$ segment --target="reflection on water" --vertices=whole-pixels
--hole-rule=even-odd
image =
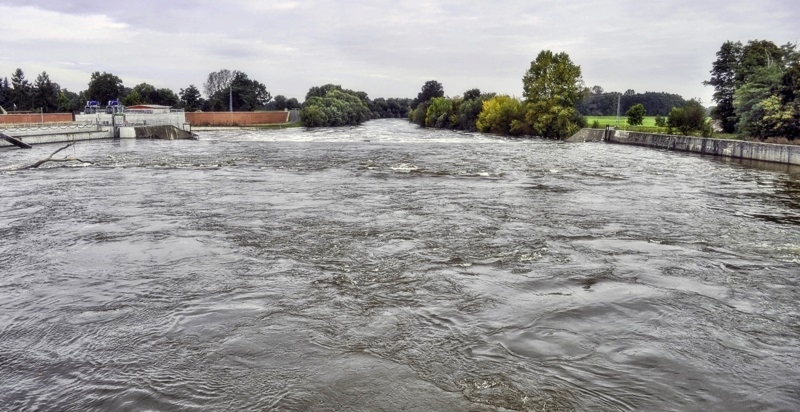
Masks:
[[[52,147],[0,151],[0,273],[0,403],[10,410],[499,410],[795,410],[800,407],[798,277],[800,270],[800,193],[796,171],[626,146],[515,140],[416,128],[401,121],[378,121],[346,129],[206,132],[199,141],[115,141],[78,143],[74,155],[97,163],[90,167],[61,164],[39,170],[13,171],[15,165],[29,164],[52,153]]]

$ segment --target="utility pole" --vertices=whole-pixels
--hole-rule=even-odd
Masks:
[[[620,109],[621,95],[623,94],[619,93],[618,96],[617,112],[616,127],[619,127]]]
[[[229,110],[232,114],[232,81],[231,84],[229,86]]]

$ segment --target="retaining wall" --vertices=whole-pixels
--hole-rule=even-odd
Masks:
[[[194,126],[237,126],[267,124],[280,124],[288,122],[290,113],[289,111],[270,111],[266,112],[185,112],[186,120]]]
[[[45,123],[68,122],[73,122],[73,113],[56,113],[34,114],[35,113],[27,114],[10,114],[4,115],[0,113],[0,124],[27,123]]]
[[[696,153],[703,155],[711,155],[743,159],[796,165],[800,165],[800,145],[784,145],[745,141],[673,135],[655,134],[616,130],[605,131],[600,129],[583,129],[567,140],[572,142],[605,140],[611,143],[635,145]]]
[[[46,133],[41,133],[33,135],[26,135],[14,134],[13,137],[29,145],[49,143],[63,143],[75,141],[106,139],[111,139],[112,133],[107,126],[88,130],[78,131],[73,131],[69,128],[62,131],[54,131]],[[0,140],[0,148],[13,145],[3,140]]]

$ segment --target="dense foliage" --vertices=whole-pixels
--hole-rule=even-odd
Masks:
[[[98,101],[102,104],[106,104],[108,101],[120,99],[125,96],[125,89],[123,85],[123,81],[118,77],[110,73],[103,72],[102,74],[99,72],[93,72],[86,93],[88,100],[94,100]]]
[[[703,136],[710,137],[712,130],[706,114],[705,108],[696,100],[692,99],[681,107],[672,108],[668,116],[666,122],[668,129],[668,133],[671,134],[673,129],[677,129],[681,134],[688,135],[696,131],[701,132]]]
[[[410,121],[424,127],[446,128],[518,136],[530,135],[560,139],[569,136],[585,125],[585,121],[575,108],[576,103],[582,99],[584,91],[580,67],[574,64],[566,53],[553,53],[546,49],[540,53],[523,76],[523,101],[507,95],[484,94],[478,89],[467,90],[462,97],[444,97],[444,91],[439,82],[432,80],[425,83],[415,101],[416,105],[408,117]]]
[[[800,101],[797,97],[800,93],[800,53],[796,48],[796,44],[789,43],[779,47],[770,41],[762,40],[752,40],[746,43],[726,41],[716,54],[717,58],[712,65],[711,78],[703,84],[714,86],[713,100],[718,104],[711,114],[726,132],[736,132],[743,136],[764,139],[770,137],[785,137],[791,140],[800,137]]]
[[[309,92],[300,112],[300,118],[303,125],[310,128],[319,127],[356,126],[373,117],[366,102],[368,100],[366,93],[343,89],[339,86],[329,84],[321,87],[312,87]]]

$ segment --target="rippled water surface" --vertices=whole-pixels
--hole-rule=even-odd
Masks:
[[[0,152],[0,409],[80,411],[133,410],[269,410],[440,411],[800,410],[800,171],[779,167],[769,168],[636,147],[504,139],[452,132],[419,130],[403,121],[374,121],[352,129],[201,132],[201,141],[86,141],[62,152],[95,162],[94,166],[53,162],[38,170],[13,170],[49,155],[58,145]]]

